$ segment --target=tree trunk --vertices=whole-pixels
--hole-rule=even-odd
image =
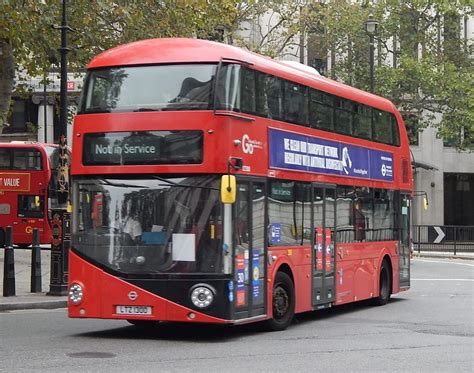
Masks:
[[[15,69],[12,47],[8,40],[4,39],[0,39],[0,134],[6,122],[7,114],[10,106],[10,102],[13,89],[14,85]]]

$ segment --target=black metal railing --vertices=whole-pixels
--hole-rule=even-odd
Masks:
[[[414,251],[419,253],[424,251],[439,252],[447,252],[452,253],[455,255],[461,253],[474,253],[474,226],[427,225],[414,225],[412,232]]]

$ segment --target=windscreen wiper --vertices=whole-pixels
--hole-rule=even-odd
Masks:
[[[116,183],[108,181],[110,180],[100,178],[101,179],[97,179],[101,182],[102,185],[106,185],[118,187],[133,188],[140,188],[147,189],[150,187],[146,186],[121,183]]]
[[[163,110],[160,108],[152,108],[140,107],[142,108],[138,108],[134,110],[132,111],[134,112],[154,112]]]
[[[192,188],[206,189],[211,190],[215,190],[219,191],[220,189],[218,188],[201,186],[185,184],[179,184],[164,178],[162,178],[158,176],[153,175],[151,177],[167,184],[168,185],[172,185],[177,187]],[[158,184],[160,185],[158,186],[166,186],[164,185]]]

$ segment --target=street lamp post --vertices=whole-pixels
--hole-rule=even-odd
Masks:
[[[67,124],[68,120],[67,85],[67,54],[69,51],[67,44],[67,31],[75,31],[67,25],[67,0],[62,0],[62,19],[61,26],[53,26],[53,28],[61,30],[61,46],[59,50],[61,54],[60,100],[60,126],[59,149],[59,156],[57,174],[57,186],[58,202],[60,198],[69,208],[69,160],[67,148]],[[68,264],[68,252],[70,244],[70,210],[59,206],[52,210],[52,219],[51,223],[52,229],[50,287],[50,291],[47,295],[66,295],[69,271]]]
[[[369,16],[365,24],[365,31],[369,37],[369,66],[370,88],[370,92],[374,93],[375,89],[374,65],[374,40],[377,33],[379,22],[373,18],[373,14],[369,14]]]

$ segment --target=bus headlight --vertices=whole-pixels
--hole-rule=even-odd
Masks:
[[[215,297],[215,292],[213,288],[206,284],[199,284],[194,286],[191,290],[190,298],[193,305],[201,309],[209,307],[214,301]]]
[[[73,283],[69,288],[68,298],[72,304],[77,305],[81,303],[83,298],[83,290],[82,286],[76,283]]]

